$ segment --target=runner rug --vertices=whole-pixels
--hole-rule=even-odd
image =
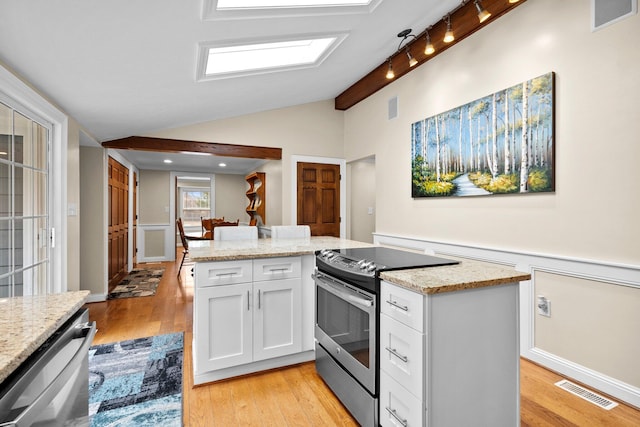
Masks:
[[[178,427],[182,425],[182,376],[183,354],[183,333],[176,333],[99,345],[91,347],[89,351],[89,415],[92,427],[117,426],[174,426]]]
[[[156,269],[145,269],[133,270],[108,294],[108,299],[113,299],[134,297],[153,296],[156,292],[161,278],[164,272],[164,268],[160,268]]]

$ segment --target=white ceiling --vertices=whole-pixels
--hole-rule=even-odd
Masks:
[[[159,130],[334,98],[383,62],[397,49],[399,40],[395,35],[405,28],[413,28],[416,34],[438,21],[461,0],[383,0],[371,13],[320,14],[295,17],[276,16],[265,18],[220,15],[217,20],[203,20],[203,0],[0,0],[0,61],[7,65],[79,122],[82,128],[99,142],[136,135],[143,135]],[[302,34],[347,32],[348,36],[319,67],[222,80],[196,82],[197,44],[204,42],[228,42],[244,39],[287,37]]]

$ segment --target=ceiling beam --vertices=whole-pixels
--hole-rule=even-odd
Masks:
[[[215,156],[245,158],[252,158],[272,160],[282,160],[282,148],[277,148],[214,143],[150,137],[135,136],[102,142],[104,148],[148,151],[177,153],[186,152],[207,153]]]
[[[441,20],[432,25],[429,34],[436,52],[428,56],[424,53],[426,41],[426,29],[399,50],[392,54],[390,58],[395,77],[391,79],[386,78],[389,62],[387,60],[335,98],[335,110],[346,110],[426,62],[477,31],[493,22],[527,0],[521,0],[517,3],[510,3],[506,0],[482,0],[482,6],[491,13],[491,18],[480,24],[473,0],[464,2],[450,15],[452,28],[455,35],[455,40],[449,44],[442,42],[446,31],[446,22]],[[414,67],[409,67],[408,60],[404,47],[408,46],[412,56],[419,61]]]

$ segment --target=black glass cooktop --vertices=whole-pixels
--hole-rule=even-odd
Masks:
[[[364,260],[375,263],[378,271],[386,271],[416,268],[432,267],[458,264],[460,261],[453,260],[422,254],[400,250],[384,247],[377,246],[377,247],[358,248],[334,250],[333,251],[356,261]]]

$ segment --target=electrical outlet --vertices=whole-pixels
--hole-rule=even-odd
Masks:
[[[537,296],[537,310],[538,314],[543,316],[550,317],[551,317],[550,301],[545,297],[541,295]]]

